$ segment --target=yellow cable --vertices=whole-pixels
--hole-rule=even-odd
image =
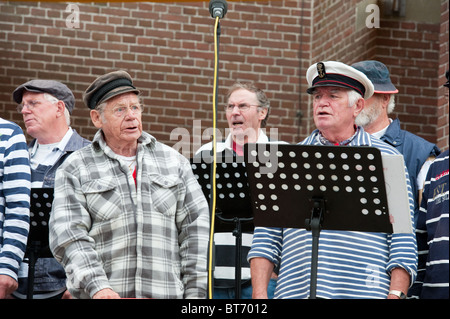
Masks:
[[[210,235],[209,250],[208,280],[209,284],[208,291],[209,299],[212,299],[213,295],[212,286],[213,279],[212,276],[213,254],[214,232],[215,219],[216,199],[216,163],[217,159],[216,148],[216,112],[217,108],[216,93],[217,82],[218,64],[218,58],[217,31],[219,23],[219,17],[216,17],[215,21],[214,34],[214,74],[213,97],[213,168],[213,172],[211,177],[212,183],[212,198]]]

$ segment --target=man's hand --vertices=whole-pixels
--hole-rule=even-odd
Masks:
[[[264,258],[260,257],[256,257],[251,260],[250,264],[252,283],[252,299],[268,299],[267,290],[270,279],[274,268],[274,264],[268,260]]]
[[[69,291],[67,290],[66,290],[63,295],[61,299],[72,299],[72,297]]]
[[[18,282],[14,279],[11,277],[7,275],[0,275],[0,299],[4,299],[18,288]]]
[[[115,292],[111,289],[110,288],[107,288],[103,289],[94,294],[92,298],[95,299],[120,299],[121,297]]]
[[[408,272],[402,268],[394,268],[391,272],[391,279],[390,290],[394,290],[401,291],[405,294],[407,293],[410,283],[410,276]],[[400,299],[399,297],[391,294],[388,294],[387,299]]]

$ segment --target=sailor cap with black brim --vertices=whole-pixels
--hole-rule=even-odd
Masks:
[[[370,98],[374,92],[374,87],[372,83],[366,75],[352,67],[341,62],[333,61],[326,61],[324,62],[319,62],[312,65],[308,68],[306,75],[309,86],[307,93],[312,94],[315,88],[331,86],[352,89],[361,94],[364,99]]]

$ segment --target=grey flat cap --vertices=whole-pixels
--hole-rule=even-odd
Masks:
[[[16,103],[21,104],[24,92],[25,91],[40,93],[47,93],[64,102],[65,106],[68,110],[71,115],[75,105],[75,99],[73,94],[71,90],[64,84],[57,81],[51,80],[44,80],[36,79],[27,82],[19,86],[14,90],[13,94],[13,98]]]

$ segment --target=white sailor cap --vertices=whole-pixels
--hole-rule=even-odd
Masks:
[[[327,61],[325,62],[319,62],[312,65],[308,68],[306,75],[308,83],[310,87],[307,89],[307,93],[312,94],[315,87],[332,86],[341,87],[356,90],[365,99],[370,98],[374,92],[374,88],[373,84],[365,74],[348,65],[341,62],[333,61]]]

